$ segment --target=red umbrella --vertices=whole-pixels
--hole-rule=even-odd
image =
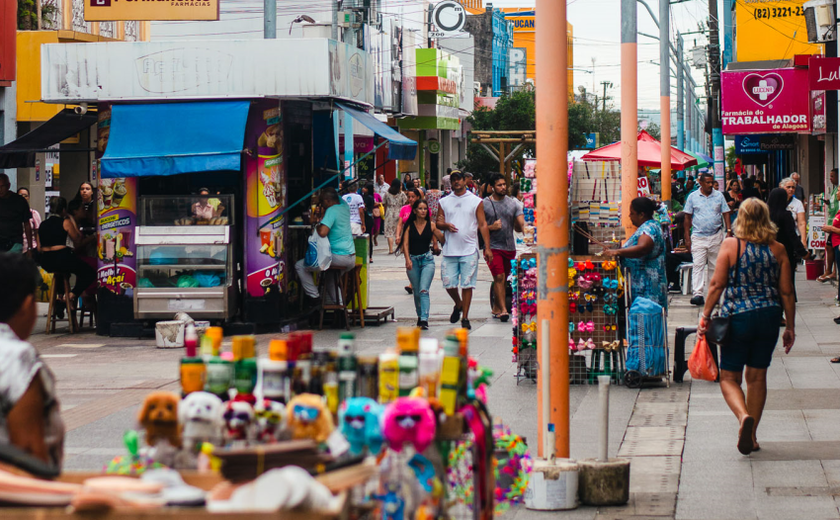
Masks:
[[[638,166],[643,167],[650,167],[657,168],[661,167],[661,143],[644,130],[639,132],[638,139]],[[621,161],[621,142],[619,141],[585,154],[581,159],[585,161]],[[671,170],[681,170],[697,164],[697,159],[671,146]]]

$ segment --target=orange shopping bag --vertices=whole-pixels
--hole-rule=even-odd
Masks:
[[[696,344],[688,360],[688,368],[693,379],[715,382],[718,376],[718,369],[712,355],[705,336],[699,336]]]

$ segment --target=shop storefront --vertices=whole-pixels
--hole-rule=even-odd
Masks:
[[[43,101],[58,103],[86,103],[97,110],[97,151],[99,182],[98,256],[99,262],[100,333],[109,334],[116,325],[168,318],[180,311],[199,319],[275,325],[294,318],[298,307],[293,265],[309,232],[304,213],[315,188],[336,184],[344,168],[336,153],[338,100],[368,108],[372,101],[366,52],[328,39],[275,40],[271,41],[190,42],[190,47],[169,43],[44,46]],[[398,133],[373,118],[372,131],[387,140]],[[357,121],[367,114],[343,107]],[[272,55],[265,63],[253,56]],[[79,81],[70,86],[67,77]]]

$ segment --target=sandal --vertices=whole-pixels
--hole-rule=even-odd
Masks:
[[[743,455],[748,455],[753,451],[754,447],[752,436],[755,425],[755,419],[748,415],[742,419],[739,431],[739,436],[737,446],[738,451]]]
[[[840,357],[835,357],[830,360],[830,364],[831,363],[837,364],[840,363]]]
[[[405,286],[404,288],[409,295],[412,295],[413,293],[413,288],[410,286]]]
[[[499,318],[501,322],[508,322],[510,318],[510,316],[508,313],[505,313],[498,315],[498,319]]]

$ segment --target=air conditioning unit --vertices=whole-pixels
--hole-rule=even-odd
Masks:
[[[821,43],[829,41],[834,41],[836,38],[836,21],[834,0],[810,0],[803,4],[804,13],[809,43]]]

